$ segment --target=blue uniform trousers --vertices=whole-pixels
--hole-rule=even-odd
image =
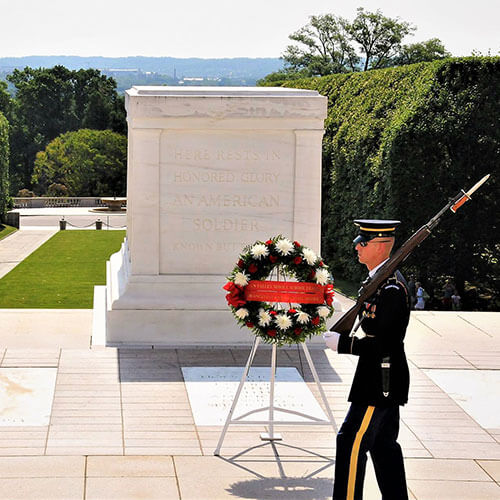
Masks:
[[[367,452],[370,452],[378,484],[381,491],[383,500],[407,500],[408,498],[403,458],[401,448],[397,441],[399,429],[399,406],[377,407],[352,403],[345,420],[337,436],[337,444],[333,496],[333,500],[362,500],[367,456]]]

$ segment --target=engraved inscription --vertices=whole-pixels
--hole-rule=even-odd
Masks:
[[[251,183],[274,184],[278,183],[280,174],[273,172],[259,172],[243,171],[238,173],[223,171],[206,170],[198,171],[178,170],[173,173],[173,182],[179,184],[191,184],[193,185],[207,183],[230,183],[241,182],[247,184]]]
[[[176,171],[173,175],[173,182],[176,183],[190,184],[209,183],[232,183],[236,181],[236,176],[233,172],[217,171]]]
[[[194,272],[224,273],[227,266],[247,243],[276,233],[289,234],[292,228],[294,183],[293,179],[294,135],[280,132],[235,131],[187,133],[171,131],[164,135],[161,146],[160,192],[161,234],[162,255],[160,266],[160,273]],[[208,260],[203,255],[211,255]]]
[[[211,218],[197,218],[192,221],[196,229],[200,231],[219,231],[230,232],[253,231],[259,231],[260,229],[257,221],[243,218],[218,218],[215,217]]]
[[[207,149],[175,149],[173,152],[173,158],[178,161],[209,161],[213,160],[218,161],[278,161],[282,158],[280,152],[276,151],[271,151],[259,152],[248,150],[227,150],[217,149],[214,151],[210,151]]]
[[[198,195],[190,194],[177,194],[172,198],[171,205],[177,207],[199,207],[203,208],[212,207],[240,207],[265,208],[280,207],[280,202],[279,195],[243,195],[221,194]]]

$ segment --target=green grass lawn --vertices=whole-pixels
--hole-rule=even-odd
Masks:
[[[360,285],[359,283],[351,282],[346,280],[340,279],[335,278],[334,283],[334,289],[342,294],[355,300],[357,299],[357,296]]]
[[[0,280],[0,308],[93,308],[93,286],[105,284],[106,278],[105,264],[111,254],[118,251],[125,236],[125,231],[108,231],[72,230],[70,231],[60,231],[40,247]]]
[[[14,227],[6,225],[0,224],[0,240],[1,240],[10,234],[18,230]]]

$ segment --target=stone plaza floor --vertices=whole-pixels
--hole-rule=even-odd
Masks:
[[[219,457],[213,455],[223,426],[198,424],[181,369],[192,367],[243,367],[250,347],[140,349],[91,346],[92,310],[38,310],[0,309],[0,499],[101,499],[268,499],[319,500],[331,498],[336,436],[330,427],[292,425],[278,428],[284,440],[273,443],[261,441],[259,435],[267,429],[262,425],[230,426]],[[406,344],[411,372],[410,403],[401,409],[400,441],[404,452],[410,498],[420,500],[476,500],[500,498],[500,404],[499,400],[500,346],[500,313],[422,311],[412,313]],[[347,396],[357,359],[314,346],[309,349],[338,426],[348,409]],[[295,367],[319,403],[319,393],[304,358],[296,348],[283,348],[278,351],[278,367]],[[365,500],[380,498],[372,467],[369,463],[365,485]],[[0,266],[12,257],[14,235],[0,242]],[[270,350],[260,347],[253,366],[270,367]]]

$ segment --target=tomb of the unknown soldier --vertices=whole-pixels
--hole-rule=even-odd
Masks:
[[[106,288],[96,287],[95,302],[94,340],[99,338],[108,345],[206,345],[251,343],[249,330],[240,330],[228,310],[222,287],[239,254],[246,245],[280,234],[320,252],[321,174],[321,147],[328,100],[315,91],[280,88],[180,87],[139,87],[126,91],[126,102],[129,137],[127,188],[127,236],[120,251],[108,261]]]

